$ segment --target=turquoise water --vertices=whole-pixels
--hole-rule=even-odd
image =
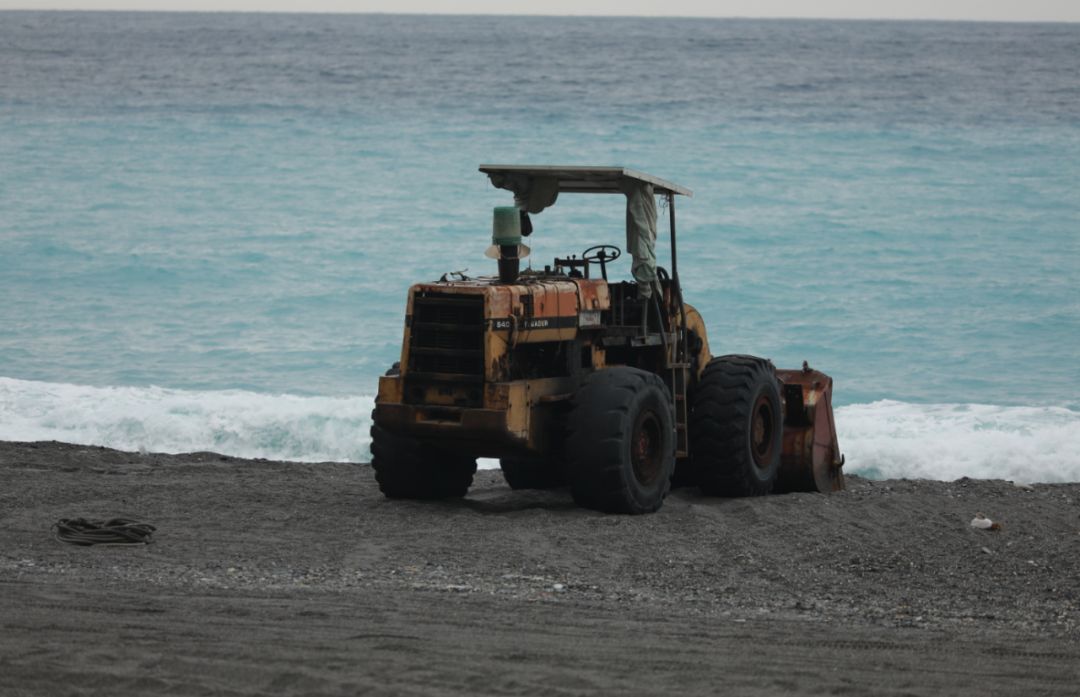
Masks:
[[[300,459],[363,459],[374,379],[397,357],[406,287],[451,270],[494,271],[484,256],[492,207],[509,201],[475,170],[481,162],[625,164],[677,181],[696,192],[678,203],[680,268],[687,298],[705,315],[715,352],[756,352],[789,367],[806,360],[835,377],[840,437],[852,469],[888,475],[1074,479],[1080,475],[1080,402],[1074,389],[1080,352],[1080,26],[933,23],[0,12],[0,439],[48,438],[167,450],[206,449]],[[622,238],[623,204],[614,198],[565,198],[536,218],[533,262]]]

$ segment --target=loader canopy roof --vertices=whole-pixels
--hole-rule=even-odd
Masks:
[[[624,167],[593,167],[579,166],[481,165],[480,171],[486,173],[495,187],[513,192],[515,205],[523,212],[536,214],[553,205],[561,192],[574,193],[601,193],[624,194],[626,198],[626,248],[632,258],[631,273],[638,284],[641,297],[648,298],[656,281],[657,264],[655,254],[655,245],[657,237],[657,215],[656,194],[671,200],[672,267],[675,271],[674,216],[674,195],[692,196],[691,190],[660,178]]]
[[[623,167],[560,166],[552,165],[480,165],[480,171],[488,174],[495,186],[513,191],[517,187],[512,183],[524,180],[547,180],[557,184],[556,192],[579,193],[623,193],[636,182],[651,184],[655,193],[693,196],[690,189],[649,174]]]

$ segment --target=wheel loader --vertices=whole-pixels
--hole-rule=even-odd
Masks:
[[[684,300],[677,264],[675,197],[692,197],[690,189],[625,167],[481,165],[494,187],[513,195],[513,205],[495,206],[492,239],[487,255],[496,261],[492,275],[470,278],[459,272],[409,288],[400,361],[380,379],[371,429],[372,466],[381,491],[389,498],[438,499],[466,496],[480,457],[499,458],[506,484],[515,489],[568,487],[577,504],[603,512],[637,514],[659,510],[672,485],[693,485],[709,496],[754,496],[783,491],[836,491],[845,486],[831,403],[832,379],[804,363],[801,369],[777,370],[768,359],[745,355],[713,355],[701,313]],[[616,245],[582,243],[583,252],[559,257],[541,268],[521,269],[534,216],[568,194],[623,195],[626,200],[626,254]],[[670,237],[670,268],[656,262],[657,199],[665,203]],[[630,280],[615,280],[616,261],[630,256]]]

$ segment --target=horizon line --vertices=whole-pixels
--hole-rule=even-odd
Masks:
[[[990,19],[911,17],[896,17],[798,16],[707,15],[599,14],[555,14],[523,13],[429,12],[409,11],[393,12],[371,11],[307,10],[285,10],[265,9],[255,10],[233,9],[216,10],[204,9],[189,9],[47,8],[0,8],[0,13],[13,12],[37,13],[160,14],[264,15],[371,16],[432,17],[488,17],[534,19],[692,19],[760,21],[883,22],[998,24],[1079,24],[1080,20],[1058,19]]]

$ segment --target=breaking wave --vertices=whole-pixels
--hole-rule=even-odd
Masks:
[[[186,391],[154,387],[95,387],[0,378],[0,439],[19,441],[55,440],[80,444],[101,445],[119,449],[173,453],[209,450],[238,457],[304,461],[367,461],[372,397],[311,397],[282,394],[266,394],[237,390],[213,391]]]
[[[154,387],[96,387],[0,378],[0,439],[16,441],[54,440],[124,449],[173,453],[208,450],[239,457],[302,461],[366,461],[370,458],[368,433],[373,396],[316,397],[241,391],[187,391]],[[1080,481],[1080,412],[1061,407],[966,404],[917,404],[885,400],[839,407],[835,413],[841,448],[847,458],[846,472],[874,478],[921,478],[950,480],[965,476],[1031,482]],[[497,466],[496,461],[483,460],[481,466]]]
[[[847,455],[846,471],[874,478],[916,478],[952,480],[962,477],[997,478],[1026,483],[1080,481],[1080,412],[1061,407],[1039,406],[1001,406],[978,404],[914,404],[888,400],[850,405],[835,410],[841,448]]]

